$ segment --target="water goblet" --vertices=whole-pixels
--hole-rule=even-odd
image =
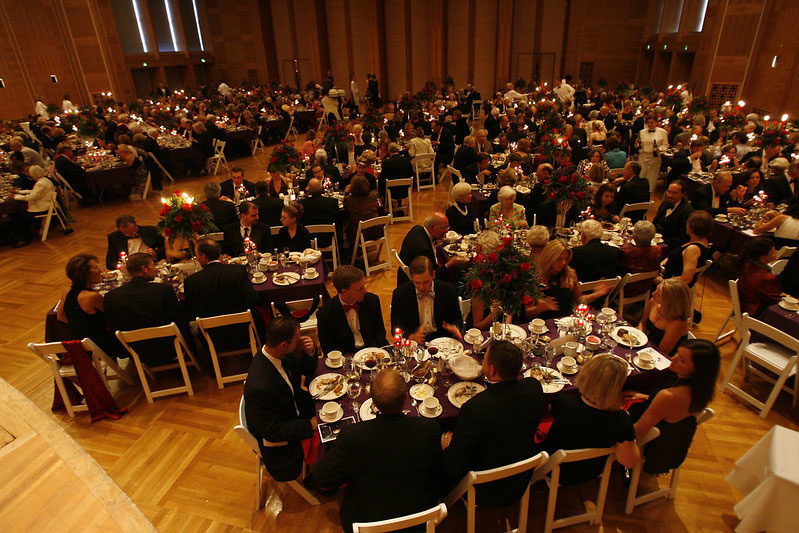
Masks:
[[[359,417],[359,411],[360,403],[356,400],[361,393],[362,388],[360,384],[356,381],[349,384],[347,390],[347,394],[351,401],[351,406],[354,412],[356,417]]]
[[[544,356],[547,362],[547,366],[553,368],[552,363],[556,355],[556,351],[555,347],[550,344],[546,346],[544,352]]]
[[[443,385],[448,388],[451,384],[450,377],[453,371],[451,367],[449,359],[446,357],[440,357],[438,360],[438,370],[440,374],[444,377]]]

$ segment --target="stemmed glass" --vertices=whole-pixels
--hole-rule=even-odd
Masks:
[[[361,390],[361,386],[359,382],[355,381],[348,385],[347,392],[348,397],[351,399],[351,405],[356,417],[356,419],[360,419],[359,412],[360,403],[355,399],[359,397]]]
[[[449,388],[451,384],[450,377],[453,371],[451,367],[449,359],[443,356],[438,358],[438,371],[444,378],[443,387]]]
[[[555,347],[550,344],[546,346],[544,352],[544,356],[547,362],[547,366],[551,368],[555,368],[552,363],[556,355],[556,351]]]

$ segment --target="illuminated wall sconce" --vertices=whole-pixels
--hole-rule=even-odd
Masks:
[[[3,79],[1,77],[0,79],[0,89],[5,88],[5,84]]]
[[[52,83],[57,84],[58,82],[58,80],[56,75],[52,74],[51,76],[50,74],[50,79]]]
[[[149,66],[148,65],[148,63],[146,62],[142,62],[142,66],[145,67]]]
[[[778,55],[774,55],[771,62],[771,68],[775,68],[778,62],[779,58],[779,56]]]

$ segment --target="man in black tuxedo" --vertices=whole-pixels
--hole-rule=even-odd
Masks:
[[[220,199],[221,191],[221,187],[219,183],[211,181],[204,184],[204,191],[206,199],[203,203],[209,210],[213,217],[214,223],[220,231],[225,227],[237,221],[238,217],[235,206],[232,202]]]
[[[500,130],[499,122],[497,118],[500,114],[499,109],[497,108],[492,108],[490,112],[486,116],[483,127],[487,130],[487,137],[490,141],[494,141],[499,135],[501,131]]]
[[[464,179],[470,183],[474,183],[477,172],[477,153],[474,148],[476,143],[474,137],[470,135],[463,139],[463,143],[455,154],[452,163],[453,168],[461,172]]]
[[[55,169],[62,178],[67,181],[72,188],[83,197],[78,203],[83,207],[94,205],[96,202],[95,194],[89,188],[85,170],[79,165],[72,161],[73,151],[70,144],[62,143],[56,146]]]
[[[414,172],[410,157],[400,154],[400,148],[398,144],[394,143],[390,143],[389,148],[389,158],[383,161],[381,171],[379,177],[379,191],[382,197],[386,197],[386,181],[395,179],[414,178]],[[394,187],[392,190],[392,199],[401,201],[407,197],[408,190],[407,187]]]
[[[790,202],[791,198],[799,194],[799,162],[795,161],[789,164],[785,158],[776,158],[769,166],[770,175],[763,185],[764,190],[768,197],[767,202],[776,205]]]
[[[409,264],[410,281],[395,289],[392,294],[391,315],[392,330],[400,327],[411,340],[421,343],[431,339],[444,336],[462,339],[460,328],[464,325],[455,287],[449,283],[437,280],[433,264],[428,257],[419,256]]]
[[[140,251],[152,256],[156,261],[164,257],[164,239],[155,226],[138,226],[133,215],[126,214],[119,216],[116,220],[117,230],[108,234],[107,241],[106,267],[110,270],[116,269],[122,252],[129,256]]]
[[[702,185],[695,190],[691,199],[691,204],[694,210],[703,210],[708,212],[713,216],[731,213],[739,215],[745,215],[746,209],[740,207],[740,203],[734,200],[730,191],[733,181],[732,173],[726,172],[717,172],[714,176],[712,183]],[[740,185],[734,192],[736,198],[741,198],[746,189],[745,185]]]
[[[269,473],[276,481],[285,482],[295,480],[301,473],[304,459],[301,441],[312,437],[317,429],[316,412],[311,394],[301,386],[303,376],[310,377],[315,371],[317,364],[317,354],[312,339],[300,335],[299,323],[293,317],[284,315],[275,318],[267,327],[265,347],[252,360],[244,388],[245,414],[249,432],[257,439],[265,466]]]
[[[239,221],[229,225],[224,228],[224,248],[226,253],[231,256],[238,256],[244,253],[244,240],[248,239],[255,244],[256,248],[261,251],[269,251],[273,249],[273,243],[270,228],[259,221],[259,210],[256,204],[244,200],[239,206]]]
[[[255,191],[256,197],[251,201],[259,208],[259,220],[268,227],[281,226],[280,218],[284,204],[282,198],[270,196],[268,192],[268,184],[264,179],[255,183]]]
[[[440,175],[440,167],[450,164],[453,160],[455,149],[455,144],[454,137],[455,133],[451,118],[449,122],[445,120],[443,123],[437,120],[431,121],[431,127],[433,132],[431,135],[431,143],[436,151],[436,155],[434,163],[434,169],[437,175]]]
[[[162,83],[159,83],[159,87],[157,90],[157,95],[159,98],[162,97],[168,97],[172,94],[170,90],[164,82],[160,82]]]
[[[332,350],[338,350],[344,353],[351,353],[365,347],[381,347],[387,344],[386,333],[380,303],[378,296],[366,291],[364,273],[359,269],[350,265],[341,265],[332,273],[332,280],[338,294],[323,305],[317,314],[319,339],[323,352],[327,353]]]
[[[696,139],[690,142],[689,146],[681,149],[675,155],[667,179],[668,183],[680,178],[680,176],[688,174],[692,172],[701,172],[706,171],[712,160],[705,152],[705,147],[704,142],[700,139]]]
[[[616,277],[620,272],[619,262],[621,253],[621,249],[602,243],[601,238],[603,231],[601,223],[595,220],[586,220],[580,226],[580,236],[582,245],[574,248],[570,266],[575,269],[579,282],[588,282]]]
[[[436,266],[437,262],[435,243],[443,238],[449,228],[449,222],[446,216],[440,212],[435,212],[426,218],[422,226],[416,225],[411,228],[403,240],[399,254],[400,258],[405,265],[409,265],[416,257],[425,256]],[[436,274],[441,281],[450,279],[450,270],[469,262],[458,256],[453,256],[443,265],[437,267]],[[410,280],[403,270],[399,268],[397,274],[397,287]]]
[[[152,257],[146,253],[135,253],[128,257],[126,269],[132,278],[129,282],[108,292],[104,300],[104,310],[106,318],[112,331],[127,331],[176,323],[190,348],[194,345],[187,322],[173,288],[169,285],[162,283],[154,283],[156,268]],[[149,366],[156,366],[171,363],[176,357],[172,339],[163,338],[136,342],[132,346],[139,355],[143,363]]]
[[[443,457],[449,486],[453,487],[470,471],[490,469],[514,463],[535,455],[534,435],[547,403],[540,383],[534,378],[519,379],[523,356],[520,349],[509,341],[493,341],[483,361],[483,372],[486,379],[491,383],[486,390],[470,399],[462,406],[454,432],[445,433],[442,437]],[[479,505],[498,506],[514,504],[525,491],[531,477],[531,471],[510,478],[478,486],[477,499]]]
[[[321,180],[315,177],[309,180],[306,190],[306,197],[301,199],[300,202],[303,206],[303,217],[302,222],[305,226],[325,224],[335,224],[339,216],[339,212],[338,199],[323,196],[323,186]],[[329,234],[320,234],[316,236],[318,246],[323,247],[329,247],[333,237]]]
[[[680,179],[669,184],[665,194],[665,200],[661,204],[653,220],[657,230],[672,251],[689,241],[686,231],[686,222],[693,209],[685,198],[684,184]]]
[[[619,212],[625,205],[630,204],[641,203],[650,201],[650,185],[647,179],[640,177],[641,167],[637,161],[630,161],[624,165],[621,177],[617,178],[612,184],[619,186],[615,201]],[[633,212],[628,215],[632,222],[636,222],[643,219],[646,214],[645,210],[644,211]]]
[[[244,172],[242,168],[234,166],[231,170],[231,177],[220,183],[221,189],[221,197],[234,202],[242,201],[247,198],[251,198],[255,196],[255,184],[248,180],[244,179]],[[245,188],[244,192],[239,191],[242,186]]]
[[[390,369],[378,372],[371,385],[373,402],[380,412],[374,419],[344,427],[331,448],[314,467],[313,480],[318,488],[334,488],[347,483],[340,509],[341,524],[345,532],[352,532],[352,523],[377,521],[419,512],[437,505],[441,494],[443,473],[439,426],[435,421],[415,416],[406,416],[402,413],[407,394],[407,385],[396,370]]]

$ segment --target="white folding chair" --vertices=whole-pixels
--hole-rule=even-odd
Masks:
[[[784,246],[779,249],[777,253],[776,259],[789,258],[796,252],[797,248],[798,247]]]
[[[61,226],[65,231],[67,227],[65,222],[66,218],[57,202],[57,192],[53,190],[47,211],[42,214],[36,216],[33,218],[43,218],[44,220],[42,227],[41,241],[43,242],[47,239],[53,215],[55,215]]]
[[[722,391],[729,389],[735,394],[760,409],[760,417],[765,418],[772,407],[780,391],[785,390],[793,395],[792,405],[796,407],[799,394],[799,379],[795,378],[793,390],[784,386],[788,378],[797,374],[797,360],[799,352],[799,340],[775,328],[744,313],[742,323],[743,338],[725,376],[721,386]],[[758,400],[737,386],[730,383],[731,378],[743,358],[744,379],[750,371],[775,384],[765,403]],[[753,331],[767,337],[772,342],[750,342]],[[772,376],[751,365],[752,362],[777,375],[776,379]]]
[[[412,196],[413,178],[401,178],[401,179],[386,180],[386,187],[387,201],[390,219],[392,224],[397,221],[413,221],[413,205]],[[401,200],[395,200],[392,196],[392,188],[401,187],[407,189],[407,207],[400,204]],[[393,214],[395,210],[404,212],[404,216],[397,216]]]
[[[245,443],[249,445],[256,457],[256,510],[261,510],[264,506],[267,494],[268,483],[264,475],[267,471],[261,455],[260,447],[258,442],[254,435],[249,432],[246,418],[244,397],[242,396],[239,408],[239,425],[235,426],[234,430]],[[306,500],[310,505],[320,505],[319,500],[310,493],[298,480],[293,480],[285,483]],[[269,447],[276,447],[288,445],[286,442],[277,443],[265,442],[265,445]],[[302,475],[304,477],[306,470],[306,466],[304,463]],[[263,487],[265,483],[267,487]]]
[[[704,274],[713,263],[709,258],[702,267],[697,268],[695,273],[696,281],[691,288],[691,305],[690,309],[692,310],[691,315],[689,318],[689,326],[692,327],[694,326],[693,316],[693,312],[695,303],[695,299],[696,287],[698,285]]]
[[[315,339],[318,339],[318,334],[317,311],[314,311],[311,315],[304,320],[300,325],[300,330],[302,334],[310,336]],[[290,312],[310,310],[314,304],[314,298],[305,299],[283,302]],[[280,316],[282,314],[273,301],[270,304],[273,317]]]
[[[607,307],[608,305],[609,299],[616,289],[621,281],[621,276],[616,276],[618,277],[607,279],[602,279],[590,282],[578,282],[580,289],[583,293],[589,293],[594,291],[611,283],[612,286],[610,290],[604,298],[602,305],[594,304],[595,307]]]
[[[141,198],[142,200],[146,199],[152,187],[152,181],[151,172],[148,172],[147,175],[144,188],[142,192]]]
[[[462,315],[464,323],[471,312],[472,305],[471,299],[464,300],[461,296],[458,296],[459,305]]]
[[[150,152],[145,152],[146,156],[153,160],[157,164],[164,176],[172,182],[176,181],[172,176],[161,163],[155,155]]]
[[[365,275],[369,276],[371,271],[378,270],[385,268],[391,269],[391,258],[388,252],[389,248],[389,243],[387,235],[386,228],[390,222],[390,218],[387,214],[386,216],[375,217],[365,221],[359,221],[355,245],[353,251],[351,262],[354,265],[358,255],[359,249],[363,258]],[[369,247],[377,247],[377,253],[378,259],[383,248],[386,248],[386,261],[372,266],[369,265],[368,252]],[[382,227],[382,236],[375,239],[367,240],[363,231],[374,227]]]
[[[453,167],[452,165],[447,165],[447,169],[449,172],[451,176],[451,180],[453,185],[462,181],[463,181],[463,178],[461,172]]]
[[[626,296],[625,291],[626,286],[636,282],[640,282],[651,279],[654,284],[654,279],[659,275],[659,271],[657,271],[638,273],[634,274],[628,273],[623,277],[616,289],[618,297],[618,313],[620,317],[624,318],[624,306],[634,303],[643,302],[645,307],[648,302],[650,295],[650,288],[635,296]]]
[[[774,261],[768,265],[770,268],[772,275],[777,276],[782,273],[789,260],[784,258],[782,259],[778,259]]]
[[[660,498],[674,499],[676,492],[680,471],[680,466],[671,470],[670,482],[668,486],[642,495],[638,496],[638,490],[641,476],[646,460],[644,453],[644,448],[647,443],[659,437],[660,431],[657,427],[653,427],[647,435],[637,443],[638,446],[641,451],[641,458],[632,470],[631,477],[631,481],[627,497],[625,511],[626,514],[631,514],[634,507]],[[711,408],[705,408],[700,414],[696,416],[697,426],[711,419],[716,414]]]
[[[217,175],[220,165],[224,165],[224,167],[229,174],[230,170],[224,151],[226,145],[226,141],[215,139],[214,150],[214,154],[209,161],[209,169],[212,164],[214,166],[213,175]]]
[[[732,309],[730,313],[720,327],[715,338],[714,343],[717,343],[731,337],[738,331],[741,338],[740,332],[742,324],[742,316],[738,286],[739,280],[735,280],[729,280],[729,286]],[[732,319],[735,327],[726,333],[722,333],[727,324]]]
[[[410,272],[409,268],[402,260],[399,255],[397,250],[394,248],[392,248],[391,251],[392,258],[397,262],[400,269],[410,278]]]
[[[422,512],[391,519],[366,523],[353,523],[352,529],[354,533],[381,533],[397,531],[414,526],[426,524],[426,533],[433,533],[438,525],[447,515],[447,506],[442,503],[437,506]]]
[[[261,139],[261,135],[263,126],[259,124],[255,138],[255,139],[251,141],[251,152],[254,156],[258,150],[265,148]]]
[[[224,232],[211,232],[213,233],[208,233],[201,236],[203,237],[212,239],[218,242],[222,242],[224,239]]]
[[[335,223],[331,224],[319,224],[306,226],[306,229],[310,232],[313,237],[322,234],[331,234],[331,242],[330,246],[324,247],[319,247],[317,244],[317,250],[323,253],[331,252],[333,268],[335,270],[340,262],[339,252],[336,227]]]
[[[75,412],[88,410],[87,404],[83,403],[79,405],[72,404],[63,379],[71,380],[79,389],[80,385],[73,365],[67,365],[62,363],[60,355],[68,353],[61,342],[53,342],[51,343],[31,343],[27,345],[28,349],[49,365],[54,377],[55,385],[59,392],[69,416],[74,418]],[[81,342],[85,350],[91,354],[93,364],[101,380],[108,389],[108,379],[121,379],[131,386],[135,382],[118,366],[116,362],[101,349],[90,338],[84,338]],[[108,374],[109,368],[114,373]]]
[[[643,211],[645,216],[647,212],[653,204],[653,201],[644,202],[631,204],[625,204],[622,208],[619,214],[620,219],[629,213],[634,212],[638,212]]]
[[[285,140],[287,141],[290,135],[293,135],[295,139],[297,138],[298,134],[298,133],[294,125],[294,117],[292,114],[290,121],[289,126],[286,133]]]
[[[255,357],[258,352],[260,343],[251,312],[249,310],[242,312],[203,318],[197,317],[196,322],[208,345],[217,383],[219,389],[225,388],[223,384],[246,380],[247,372],[227,375],[223,375],[220,367],[219,358],[248,354]],[[238,324],[247,324],[249,345],[247,348],[240,348],[222,352],[218,351],[208,331],[213,329]]]
[[[483,104],[483,100],[473,100],[471,106],[471,120],[473,121],[480,116]]]
[[[552,455],[544,466],[534,472],[531,484],[543,478],[549,487],[549,494],[545,522],[545,533],[549,533],[554,529],[584,522],[590,522],[595,525],[601,523],[606,499],[611,467],[615,457],[614,448],[587,448],[575,450],[559,450]],[[560,464],[575,462],[607,456],[601,476],[596,503],[592,511],[586,504],[587,512],[577,515],[556,519],[554,518],[559,486]]]
[[[435,187],[435,176],[434,163],[436,155],[435,153],[430,153],[428,154],[417,154],[413,160],[413,164],[416,180],[416,184],[417,190],[421,190]],[[422,184],[420,176],[426,174],[430,174],[430,182]]]
[[[193,389],[188,373],[187,365],[194,365],[199,371],[200,367],[194,355],[191,351],[176,324],[173,322],[167,325],[128,331],[116,331],[117,337],[133,358],[148,403],[153,403],[154,398],[181,393],[186,393],[193,397]],[[177,362],[156,366],[150,366],[142,362],[138,353],[130,344],[138,341],[174,337],[173,344]],[[180,368],[184,385],[167,389],[151,390],[147,377],[154,380],[154,373],[170,370]],[[184,355],[188,355],[190,362],[186,362]]]
[[[548,462],[549,456],[545,451],[534,456],[512,464],[482,471],[470,471],[443,500],[449,509],[466,493],[467,525],[467,532],[472,533],[476,532],[476,485],[487,483],[506,478],[533,470],[533,479],[535,479],[535,472]],[[529,501],[530,485],[528,484],[524,493],[521,498],[518,520],[518,527],[515,531],[522,533],[526,532]]]

